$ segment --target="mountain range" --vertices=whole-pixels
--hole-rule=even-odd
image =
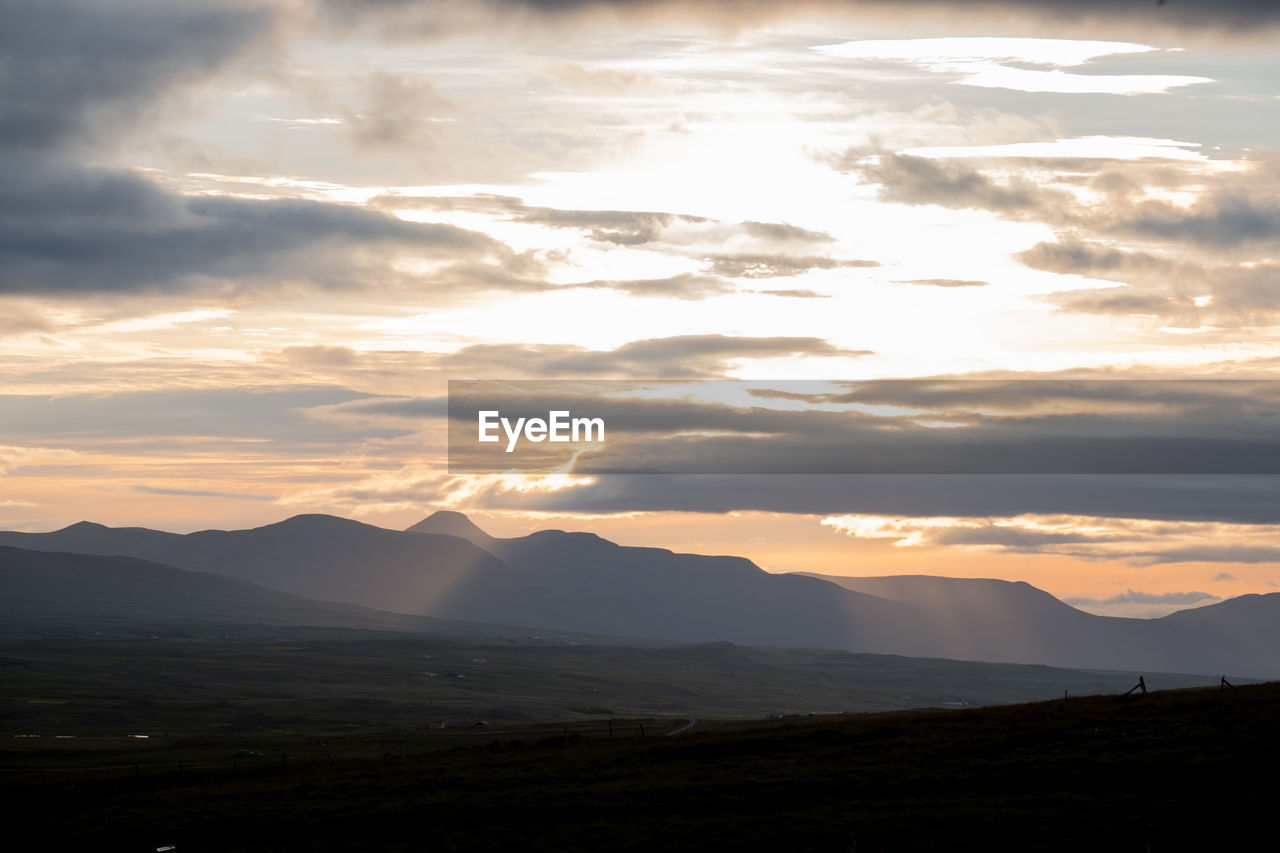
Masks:
[[[332,516],[304,515],[255,529],[174,534],[143,528],[111,528],[85,521],[51,533],[0,532],[0,577],[45,570],[23,552],[61,552],[64,569],[73,554],[124,557],[257,585],[295,598],[273,603],[277,610],[306,610],[297,601],[328,602],[328,615],[314,611],[304,618],[372,619],[362,608],[416,616],[687,642],[728,641],[744,645],[843,649],[861,652],[1096,669],[1224,674],[1251,677],[1280,677],[1280,594],[1245,596],[1151,620],[1105,617],[1082,612],[1025,583],[925,576],[847,577],[769,573],[741,557],[682,554],[663,549],[621,546],[592,534],[547,530],[516,538],[493,538],[461,514],[442,510],[401,532]],[[60,581],[69,597],[92,576],[81,573],[78,580]]]

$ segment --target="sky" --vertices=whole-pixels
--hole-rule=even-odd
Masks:
[[[85,520],[183,531],[258,526],[310,511],[402,528],[440,507],[465,511],[496,536],[552,527],[591,530],[621,543],[747,556],[769,570],[858,575],[914,573],[1023,579],[1094,612],[1148,617],[1237,594],[1280,590],[1280,485],[1248,467],[1277,410],[1269,385],[1280,364],[1280,9],[1270,2],[803,2],[449,2],[445,0],[0,0],[0,528],[38,532]],[[827,383],[825,398],[801,395],[764,413],[754,401],[663,409],[674,435],[733,433],[715,473],[500,475],[449,472],[443,400],[449,380],[658,379]],[[962,475],[735,472],[783,446],[833,460],[854,434],[839,395],[858,391],[919,429],[962,422],[1002,440],[1070,437],[1123,409],[1151,436],[1230,435],[1256,440],[1229,470]],[[875,384],[875,380],[983,381],[970,385]],[[1090,380],[1084,393],[1030,381]],[[982,389],[928,396],[920,388]]]

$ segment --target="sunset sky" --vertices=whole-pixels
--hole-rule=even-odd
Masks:
[[[1271,2],[805,2],[449,2],[445,0],[0,0],[0,529],[47,531],[81,520],[182,531],[258,526],[310,511],[403,528],[438,508],[461,509],[496,536],[552,527],[589,530],[623,543],[747,556],[769,570],[864,575],[913,573],[1022,579],[1098,613],[1151,616],[1237,594],[1280,590],[1280,484],[1273,475],[877,478],[834,475],[535,477],[449,474],[442,403],[448,379],[733,379],[853,381],[898,378],[1280,379],[1280,6]],[[1147,400],[1153,418],[1180,424],[1203,404]]]

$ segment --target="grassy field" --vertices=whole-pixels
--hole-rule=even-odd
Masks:
[[[378,758],[337,757],[320,763],[290,764],[268,754],[231,766],[121,772],[99,778],[53,773],[6,786],[6,836],[21,849],[153,850],[169,843],[179,850],[693,850],[724,849],[847,850],[1111,849],[1122,850],[1235,849],[1250,828],[1264,830],[1277,790],[1280,745],[1274,736],[1280,685],[1266,684],[1227,690],[1181,690],[1123,697],[1090,697],[972,710],[893,712],[702,726],[670,738],[655,721],[641,739],[630,721],[613,740],[554,727],[526,727],[455,735],[452,748],[432,751],[410,736]]]
[[[932,706],[957,708],[1081,694],[1123,692],[1136,681],[1136,675],[809,650],[760,649],[721,644],[635,648],[572,635],[465,638],[391,632],[290,627],[196,626],[187,623],[84,638],[52,636],[0,642],[0,733],[22,746],[88,747],[89,742],[148,735],[127,745],[148,747],[195,738],[335,734],[423,728],[442,718],[453,728],[484,722],[507,724],[627,717],[763,718],[778,713],[822,713],[876,711]],[[1213,679],[1146,674],[1153,688],[1211,684]]]
[[[312,850],[365,849],[698,850],[773,845],[800,850],[983,848],[991,838],[1025,849],[1121,834],[1129,850],[1152,839],[1177,839],[1159,821],[1186,818],[1168,802],[1250,803],[1274,781],[1265,724],[1277,706],[1271,686],[1202,693],[1166,692],[1119,698],[1137,675],[810,650],[764,649],[727,645],[635,645],[591,635],[531,634],[477,637],[338,628],[152,622],[68,628],[0,640],[0,781],[6,804],[6,836],[47,849]],[[1209,683],[1211,678],[1145,674],[1154,689]],[[973,709],[1053,696],[1044,704]],[[1015,831],[1034,835],[1014,845]]]

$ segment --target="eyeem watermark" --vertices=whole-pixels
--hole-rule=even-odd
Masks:
[[[448,461],[450,473],[734,475],[742,474],[977,475],[1202,475],[1280,474],[1280,380],[1128,380],[1094,379],[970,380],[947,378],[896,380],[449,380]]]
[[[605,438],[605,424],[603,418],[573,417],[568,410],[549,411],[546,419],[518,417],[514,420],[501,416],[500,410],[480,410],[478,414],[478,441],[484,443],[500,442],[499,426],[507,438],[506,453],[513,453],[522,436],[527,441],[537,443],[545,440],[554,443],[602,442]]]

